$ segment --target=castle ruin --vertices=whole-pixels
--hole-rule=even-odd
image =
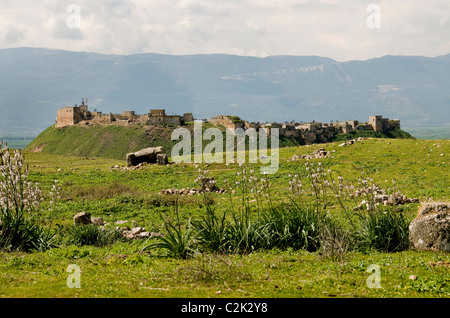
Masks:
[[[292,122],[283,124],[277,123],[260,123],[248,122],[236,116],[219,115],[205,121],[215,125],[220,125],[235,132],[237,128],[246,130],[252,128],[258,131],[262,128],[269,136],[270,132],[270,128],[278,128],[280,137],[292,138],[300,140],[306,144],[331,142],[338,133],[349,133],[353,131],[371,130],[377,132],[386,133],[395,129],[400,129],[400,120],[396,119],[383,118],[381,115],[369,116],[369,121],[365,123],[361,123],[356,120],[349,120],[341,122],[321,123],[322,122],[296,123]],[[172,125],[177,126],[194,121],[193,113],[186,113],[182,116],[176,115],[167,115],[164,109],[151,109],[148,114],[138,115],[133,111],[124,111],[120,114],[104,114],[101,112],[88,110],[87,102],[82,99],[82,104],[78,106],[59,108],[57,113],[55,126],[59,128],[79,124],[120,124],[139,123],[145,125]]]
[[[349,133],[353,131],[371,130],[377,132],[385,133],[396,129],[400,129],[400,120],[396,119],[392,120],[383,117],[379,115],[375,116],[369,116],[369,122],[365,123],[361,123],[356,120],[349,120],[341,122],[323,123],[319,122],[301,123],[288,123],[284,124],[276,123],[257,123],[245,121],[236,116],[217,115],[207,121],[215,125],[221,125],[234,131],[239,128],[246,129],[252,128],[258,131],[263,128],[267,134],[270,134],[270,128],[279,128],[279,135],[288,138],[302,139],[305,144],[321,143],[330,142],[339,133]]]
[[[149,113],[141,115],[137,115],[134,111],[124,111],[120,114],[103,114],[102,112],[94,111],[89,111],[87,105],[83,98],[82,105],[78,106],[59,108],[57,111],[56,122],[55,127],[59,128],[69,126],[75,125],[79,123],[91,124],[116,124],[141,123],[145,125],[162,125],[169,124],[178,126],[186,122],[194,121],[193,113],[186,113],[182,116],[176,115],[167,115],[164,109],[151,109]]]

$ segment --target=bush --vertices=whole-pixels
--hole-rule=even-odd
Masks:
[[[168,255],[177,258],[187,259],[192,255],[194,251],[195,241],[195,233],[192,228],[190,221],[188,223],[185,229],[182,229],[179,217],[178,208],[178,204],[175,204],[175,210],[177,219],[177,223],[175,225],[169,220],[164,220],[164,225],[166,232],[165,236],[161,237],[156,237],[157,242],[151,243],[143,246],[142,251],[148,251],[154,249],[161,249],[166,251]]]
[[[307,207],[303,208],[293,201],[289,205],[285,204],[278,207],[271,208],[267,212],[263,214],[263,223],[267,225],[267,232],[270,237],[267,241],[270,245],[266,246],[271,248],[275,247],[285,249],[289,247],[296,249],[304,249],[308,251],[316,251],[320,245],[319,236],[321,226],[327,222],[328,216],[320,210]]]
[[[67,228],[67,232],[66,243],[71,244],[78,246],[89,245],[100,247],[112,244],[118,241],[123,241],[124,239],[122,235],[119,231],[115,230],[109,230],[103,229],[94,224],[89,224],[85,225],[77,226],[72,226]]]
[[[389,208],[384,211],[378,207],[369,210],[367,214],[361,217],[360,225],[355,234],[356,241],[359,248],[364,250],[373,249],[383,252],[395,252],[405,250],[409,248],[409,222],[407,222],[401,212],[396,212],[391,208]]]

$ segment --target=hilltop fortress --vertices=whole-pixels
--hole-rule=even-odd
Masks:
[[[62,127],[75,125],[80,123],[89,124],[89,123],[96,124],[126,124],[136,122],[146,125],[157,125],[170,124],[178,126],[186,122],[189,122],[194,120],[192,113],[186,113],[182,116],[176,115],[167,115],[164,109],[152,109],[148,114],[138,115],[133,111],[124,111],[120,114],[103,114],[102,112],[94,111],[89,111],[88,107],[83,98],[81,106],[66,107],[58,109],[57,114],[55,127],[61,128]]]
[[[219,115],[213,118],[201,120],[216,125],[220,125],[233,131],[239,128],[246,129],[253,128],[258,131],[263,128],[270,135],[270,128],[279,128],[279,137],[293,138],[301,141],[306,144],[330,142],[338,133],[348,133],[355,131],[371,130],[377,132],[386,133],[395,129],[400,129],[400,120],[396,119],[392,120],[383,117],[379,115],[375,116],[369,116],[369,121],[364,123],[354,120],[349,120],[341,122],[322,123],[313,121],[309,123],[262,123],[248,122],[241,119],[237,116]],[[151,109],[148,114],[138,115],[133,111],[124,111],[120,114],[106,114],[96,111],[89,111],[87,104],[83,99],[82,104],[78,106],[59,108],[57,112],[55,127],[60,128],[74,125],[105,124],[110,125],[117,124],[122,125],[134,123],[140,123],[144,125],[169,125],[180,126],[194,121],[193,113],[186,113],[182,115],[167,115],[164,109]]]

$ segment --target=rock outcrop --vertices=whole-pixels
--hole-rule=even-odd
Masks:
[[[157,147],[152,147],[143,149],[133,153],[128,153],[126,156],[126,163],[127,167],[137,166],[138,165],[144,163],[158,163],[157,159],[159,154],[166,154],[165,149],[161,146]]]
[[[409,237],[412,247],[417,250],[426,250],[450,252],[450,202],[428,202],[430,203],[425,203],[420,206],[416,218],[411,221],[409,228]]]

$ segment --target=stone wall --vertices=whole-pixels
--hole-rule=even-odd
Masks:
[[[133,122],[137,122],[148,125],[149,124],[157,125],[166,124],[181,125],[181,121],[182,117],[178,115],[166,115],[164,109],[152,109],[148,114],[140,115],[136,115],[134,111],[124,111],[120,114],[102,114],[102,112],[94,111],[92,112],[88,111],[87,105],[78,106],[61,108],[58,108],[55,127],[62,127],[74,125],[84,121],[95,124],[125,124]],[[194,120],[192,113],[186,113],[185,115],[189,122]]]

